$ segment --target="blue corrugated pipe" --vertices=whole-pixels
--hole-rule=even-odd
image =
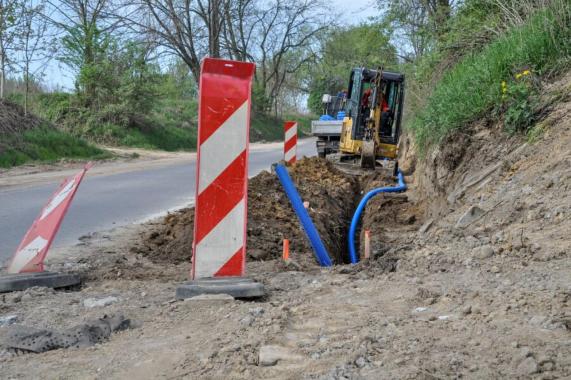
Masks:
[[[274,168],[279,179],[302,225],[305,232],[309,239],[314,250],[315,255],[318,261],[321,266],[328,267],[332,265],[332,263],[327,251],[309,215],[306,210],[300,197],[290,177],[286,168],[280,164],[275,164]]]
[[[380,193],[402,192],[407,189],[402,172],[399,169],[397,179],[398,177],[398,185],[394,187],[389,187],[377,188],[370,191],[362,198],[353,216],[350,227],[349,234],[348,244],[349,248],[350,259],[352,264],[356,264],[358,262],[358,258],[356,253],[355,242],[355,236],[361,213],[369,200],[374,196]]]

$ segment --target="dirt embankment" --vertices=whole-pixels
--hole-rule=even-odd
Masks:
[[[0,135],[5,134],[21,133],[27,130],[48,124],[47,122],[29,113],[26,116],[23,107],[6,100],[0,100]]]
[[[329,162],[316,158],[303,158],[291,169],[290,174],[303,200],[307,203],[309,213],[325,245],[333,259],[338,263],[345,262],[346,246],[346,235],[355,197],[358,190],[356,181],[338,170]],[[283,239],[290,239],[290,250],[295,254],[311,254],[312,249],[286,196],[276,175],[268,172],[263,172],[249,181],[248,206],[247,250],[249,259],[260,260],[274,259],[281,256]],[[192,254],[192,244],[194,209],[190,208],[169,215],[152,231],[145,235],[142,244],[133,249],[156,262],[190,262]]]

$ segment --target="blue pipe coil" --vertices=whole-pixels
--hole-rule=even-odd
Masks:
[[[348,245],[349,250],[350,260],[352,264],[356,264],[358,262],[358,258],[356,253],[355,242],[355,236],[357,228],[361,214],[365,207],[368,201],[374,196],[380,193],[402,192],[407,189],[402,172],[399,169],[397,178],[398,180],[398,185],[394,187],[389,187],[377,188],[370,191],[362,198],[353,216],[350,227],[349,234]]]
[[[301,199],[290,177],[286,168],[280,164],[274,164],[275,171],[293,207],[314,250],[315,255],[320,265],[324,267],[328,267],[332,265],[330,257],[320,237],[318,232],[305,208]]]

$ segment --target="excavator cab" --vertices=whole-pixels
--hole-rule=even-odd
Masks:
[[[404,102],[404,74],[378,70],[372,70],[364,68],[354,68],[351,73],[349,84],[345,118],[343,124],[340,142],[340,150],[343,155],[360,156],[362,167],[374,168],[377,159],[387,158],[395,160],[397,156],[397,145],[400,137],[401,129],[402,110]]]

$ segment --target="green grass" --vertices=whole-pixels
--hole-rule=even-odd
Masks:
[[[298,122],[298,134],[300,137],[305,136],[309,136],[311,133],[311,121],[318,119],[318,116],[313,115],[309,114],[287,114],[283,116],[284,120],[293,120]]]
[[[74,95],[62,93],[34,94],[30,101],[32,112],[48,120],[57,126],[61,132],[54,133],[81,141],[112,146],[121,146],[170,151],[195,151],[197,143],[198,105],[196,99],[171,97],[167,96],[157,99],[157,103],[146,115],[134,114],[121,105],[106,105],[97,110],[91,110],[81,105]],[[252,113],[250,136],[251,141],[279,141],[283,139],[283,119],[299,121],[300,135],[309,134],[311,117],[304,115],[288,115],[282,118],[276,118]],[[38,148],[27,143],[16,149],[4,149],[3,158],[4,166],[16,165],[33,160],[54,160],[60,157],[69,157],[71,153],[53,150],[46,154],[38,154]],[[22,102],[22,98],[15,95],[11,99],[16,102]]]
[[[421,152],[425,152],[427,148],[440,142],[450,131],[464,127],[474,120],[491,114],[502,103],[501,80],[509,81],[517,71],[528,67],[534,74],[541,75],[556,68],[560,64],[568,60],[571,54],[571,29],[568,24],[571,17],[571,6],[563,0],[557,10],[549,9],[544,10],[531,17],[525,25],[513,29],[487,46],[480,52],[466,57],[445,74],[430,96],[425,107],[412,117],[408,127],[414,134]]]
[[[171,151],[183,150],[192,151],[196,149],[197,137],[197,131],[195,126],[189,127],[177,127],[171,115],[171,121],[160,126],[152,126],[142,130],[135,128],[126,128],[110,123],[101,124],[91,128],[86,135],[88,139],[105,144]],[[279,141],[283,139],[283,120],[298,120],[298,128],[300,136],[309,135],[312,117],[304,115],[288,115],[282,119],[264,115],[253,115],[251,121],[250,138],[251,142],[262,141]]]
[[[147,128],[143,131],[136,128],[127,128],[109,123],[104,123],[91,128],[86,136],[89,139],[101,143],[112,145],[143,148],[146,149],[159,149],[167,151],[188,150],[194,150],[196,147],[196,129],[175,127],[171,126],[157,127],[153,127]]]
[[[251,121],[250,134],[250,139],[252,142],[259,141],[281,141],[284,137],[283,124],[285,120],[298,121],[298,135],[300,136],[309,135],[311,130],[311,122],[315,117],[310,115],[290,114],[286,114],[277,119],[273,117],[265,115],[254,115],[253,113]]]
[[[0,136],[0,167],[7,168],[23,164],[32,161],[52,162],[62,158],[81,159],[101,159],[111,157],[110,153],[93,146],[83,140],[66,133],[54,129],[42,128],[25,131],[21,136],[11,135],[4,135]]]

